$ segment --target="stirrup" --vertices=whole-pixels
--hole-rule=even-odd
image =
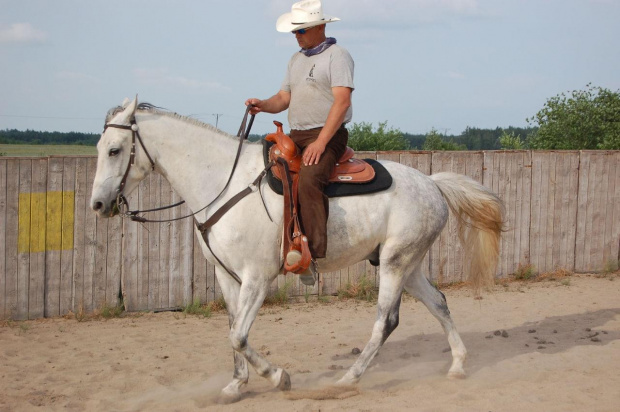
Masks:
[[[310,265],[303,272],[299,273],[299,278],[302,283],[307,286],[314,286],[317,280],[317,276],[315,263],[312,259]],[[296,265],[302,258],[302,253],[297,250],[293,249],[288,252],[286,258],[287,264],[290,266]]]

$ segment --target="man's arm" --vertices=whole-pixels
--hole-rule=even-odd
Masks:
[[[255,98],[251,98],[246,101],[246,106],[252,105],[254,106],[249,112],[254,115],[261,112],[272,113],[279,113],[285,110],[289,107],[291,97],[290,93],[283,90],[280,90],[278,93],[266,100],[262,100]]]
[[[334,97],[334,101],[330,109],[326,122],[319,135],[316,141],[307,146],[303,153],[302,160],[305,166],[318,163],[328,143],[342,124],[345,118],[347,111],[351,105],[351,99],[352,89],[348,87],[333,87],[332,92]]]

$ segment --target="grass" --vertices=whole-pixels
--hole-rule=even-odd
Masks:
[[[97,154],[96,146],[74,145],[32,145],[10,144],[0,144],[0,156],[13,157],[44,157],[53,155],[58,156],[91,155],[96,156]]]
[[[4,320],[0,323],[0,327],[7,327],[11,329],[17,329],[17,335],[21,335],[24,334],[30,330],[31,326],[30,324],[25,322],[26,321],[16,321],[8,319],[9,320]]]
[[[376,286],[375,286],[374,282],[369,279],[364,275],[356,282],[348,282],[345,287],[338,290],[338,297],[341,299],[348,299],[365,300],[369,302],[376,300],[378,295]]]
[[[316,297],[318,302],[323,304],[327,304],[331,303],[331,299],[329,296],[325,295],[320,295]]]
[[[195,299],[192,303],[187,305],[183,308],[182,312],[187,315],[194,315],[201,316],[207,318],[211,316],[212,310],[209,304],[201,304],[199,300]]]
[[[125,311],[124,304],[121,299],[116,306],[110,306],[105,302],[99,310],[94,313],[99,316],[104,319],[109,319],[122,317]]]
[[[289,299],[289,290],[293,284],[293,280],[289,280],[272,295],[265,298],[264,303],[265,306],[283,306],[287,304]]]
[[[92,320],[120,318],[126,315],[124,303],[121,298],[115,306],[111,306],[104,302],[101,307],[96,309],[91,313],[87,313],[84,308],[83,302],[79,302],[77,307],[76,312],[69,311],[66,315],[62,316],[66,319],[74,319],[79,322],[89,321]]]
[[[223,296],[219,296],[218,298],[210,303],[209,302],[210,307],[213,312],[217,312],[226,310],[227,306]]]
[[[606,262],[602,272],[603,275],[606,276],[615,272],[619,270],[620,262],[620,261],[615,259],[611,259]]]
[[[536,273],[532,266],[528,264],[529,265],[519,265],[518,270],[507,278],[502,279],[498,279],[498,283],[506,288],[508,287],[511,281],[530,282],[558,281],[560,285],[567,286],[571,285],[570,277],[574,275],[574,273],[564,268],[557,268],[553,271],[540,273]]]
[[[517,280],[531,280],[535,275],[534,269],[532,265],[528,264],[527,265],[523,265],[519,264],[517,270],[513,275],[514,279]]]
[[[557,268],[555,271],[542,273],[535,277],[535,281],[542,281],[547,280],[551,281],[562,280],[560,281],[569,280],[565,278],[567,278],[573,275],[574,273],[566,269],[561,268]]]
[[[197,299],[192,303],[185,306],[182,311],[185,315],[186,314],[201,316],[207,318],[211,316],[213,312],[218,312],[226,310],[226,303],[222,295],[215,300],[211,302],[203,304]]]
[[[534,282],[564,280],[568,277],[572,276],[574,273],[566,269],[560,268],[550,272],[537,273],[532,265],[528,264],[524,265],[519,264],[518,268],[516,272],[510,275],[510,278],[517,281],[530,281]]]

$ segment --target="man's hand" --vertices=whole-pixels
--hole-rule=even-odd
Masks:
[[[252,106],[250,110],[250,115],[255,115],[261,112],[263,110],[260,106],[262,102],[262,100],[255,98],[251,98],[247,100],[246,99],[245,105],[248,106]]]
[[[246,106],[253,106],[250,110],[250,114],[254,115],[261,112],[270,113],[279,113],[289,108],[290,100],[290,93],[280,90],[278,93],[268,99],[263,100],[255,98],[250,98],[245,101]]]
[[[304,151],[302,156],[302,160],[305,166],[313,165],[318,164],[321,156],[324,153],[326,145],[317,140],[306,147]]]

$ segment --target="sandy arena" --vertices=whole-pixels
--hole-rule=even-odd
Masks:
[[[292,377],[293,391],[280,393],[252,370],[242,400],[232,405],[217,404],[218,392],[232,378],[232,351],[227,338],[228,320],[224,313],[215,313],[210,319],[175,313],[129,315],[119,319],[82,321],[61,318],[23,322],[5,322],[0,329],[0,411],[194,411],[403,411],[620,411],[620,276],[608,276],[581,275],[550,281],[501,285],[478,301],[465,289],[445,289],[451,312],[469,353],[466,380],[450,380],[445,377],[451,360],[447,341],[438,323],[421,304],[407,295],[401,307],[400,325],[371,364],[357,388],[335,388],[331,386],[354,361],[356,348],[362,349],[370,335],[376,312],[374,304],[356,301],[294,303],[285,307],[266,307],[261,310],[250,336],[250,343],[275,364],[285,367]]]

